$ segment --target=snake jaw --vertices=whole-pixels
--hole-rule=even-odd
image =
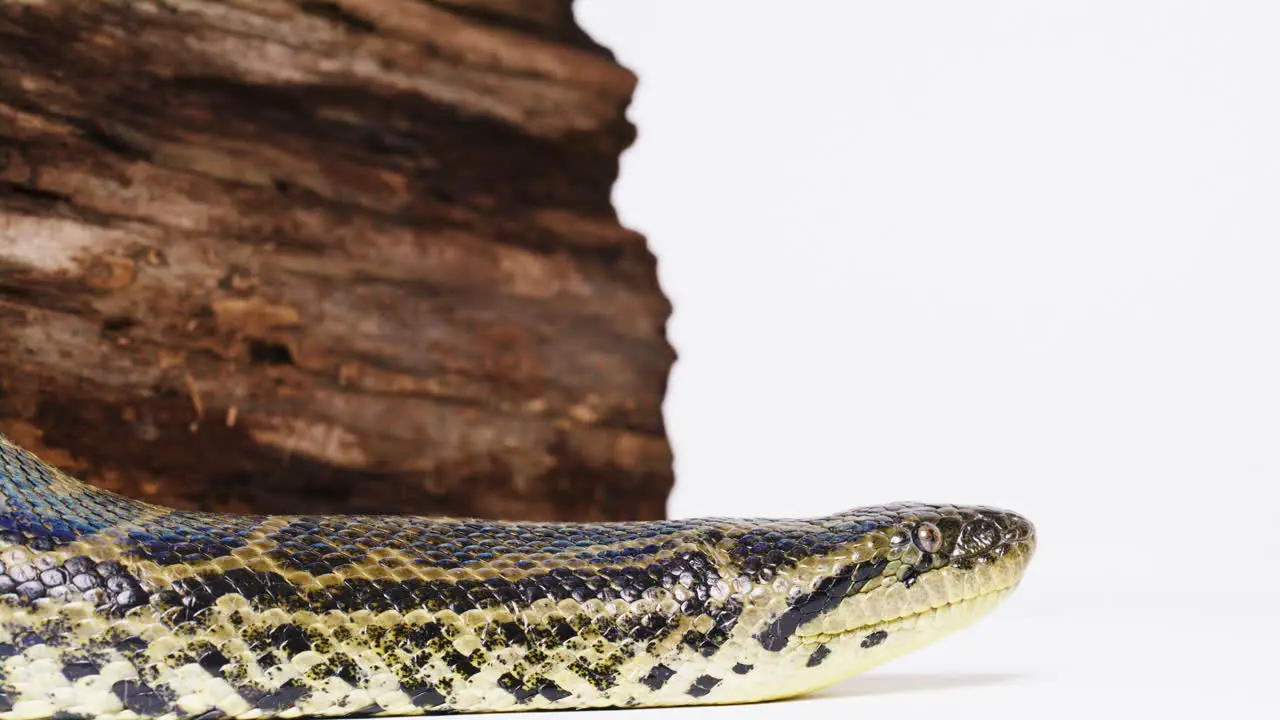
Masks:
[[[1022,540],[988,557],[978,559],[963,569],[952,566],[945,566],[917,576],[910,585],[902,581],[901,576],[889,576],[887,583],[882,587],[847,598],[837,610],[798,631],[797,636],[801,641],[810,642],[847,635],[862,635],[888,624],[899,623],[930,614],[957,610],[975,602],[1006,598],[1017,586],[1034,550],[1034,540]]]

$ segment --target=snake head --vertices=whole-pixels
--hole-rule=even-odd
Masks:
[[[841,680],[954,631],[980,617],[1016,587],[1035,548],[1034,525],[1015,513],[988,507],[901,503],[853,510],[806,523],[780,523],[766,533],[747,532],[727,548],[738,577],[745,609],[743,619],[752,640],[743,644],[744,666],[765,663],[790,678],[778,682],[799,693]]]

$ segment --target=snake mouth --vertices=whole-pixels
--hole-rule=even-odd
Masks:
[[[967,597],[944,602],[922,609],[886,617],[875,621],[860,624],[836,631],[822,631],[814,633],[797,632],[797,640],[803,644],[823,644],[839,639],[854,636],[863,636],[872,637],[876,632],[894,629],[901,629],[927,619],[934,619],[945,614],[971,615],[970,620],[975,619],[996,604],[1015,589],[1016,583],[989,590]]]

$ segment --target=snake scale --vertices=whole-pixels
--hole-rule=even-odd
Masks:
[[[72,479],[0,436],[0,719],[196,719],[400,715],[459,712],[737,703],[793,696],[842,680],[969,623],[1014,590],[1034,550],[1034,527],[1017,514],[991,508],[903,503],[865,508],[812,520],[712,519],[589,524],[508,522],[400,516],[253,516],[177,511],[121,497]]]

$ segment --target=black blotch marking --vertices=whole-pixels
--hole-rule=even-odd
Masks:
[[[269,637],[273,646],[282,650],[290,657],[311,649],[311,644],[307,637],[306,632],[299,626],[292,624],[281,624],[272,630]]]
[[[0,688],[0,712],[7,712],[13,710],[13,704],[6,691],[2,688]]]
[[[923,553],[921,559],[914,565],[907,568],[902,574],[900,579],[904,586],[909,588],[913,586],[921,575],[933,568],[933,555],[929,553]]]
[[[573,694],[563,689],[557,684],[551,681],[544,681],[538,689],[539,694],[548,700],[553,702],[557,702],[569,697]]]
[[[295,679],[287,682],[276,691],[264,691],[240,687],[236,688],[237,692],[249,702],[262,710],[279,711],[290,707],[306,697],[310,690],[304,685]]]
[[[216,708],[204,712],[198,715],[191,717],[190,720],[222,720],[227,717],[226,713]]]
[[[353,717],[370,717],[376,715],[385,711],[385,709],[375,702],[354,711],[350,715]]]
[[[830,648],[825,645],[820,645],[810,656],[806,663],[806,667],[815,667],[822,663],[830,654]]]
[[[363,678],[364,673],[352,658],[344,654],[337,654],[330,658],[330,666],[334,668],[336,676],[353,686],[359,686]]]
[[[127,709],[145,717],[162,715],[170,710],[170,701],[162,693],[142,682],[131,680],[122,680],[112,684],[112,691]]]
[[[198,660],[198,665],[211,674],[221,676],[222,674],[222,668],[230,663],[229,659],[217,649],[213,649],[201,655]]]
[[[918,579],[920,572],[913,566],[906,569],[901,576],[901,581],[904,586],[908,588],[912,587]]]
[[[886,639],[888,634],[886,631],[880,630],[867,635],[860,644],[861,648],[868,649],[877,646]]]
[[[634,621],[608,622],[598,629],[611,642],[619,643],[629,639],[643,643],[664,639],[676,630],[676,622],[674,618],[666,614],[651,612],[638,617]]]
[[[0,660],[18,655],[22,651],[14,645],[9,643],[0,643]]]
[[[135,636],[124,636],[112,641],[114,648],[131,659],[146,651],[148,644],[145,640]]]
[[[92,675],[97,675],[100,671],[100,667],[95,663],[87,661],[81,662],[66,662],[62,668],[62,673],[66,679],[73,682],[78,679]]]
[[[70,644],[73,639],[73,626],[68,619],[60,617],[53,617],[43,622],[37,629],[45,644],[54,647],[64,647]]]
[[[558,641],[562,644],[575,637],[577,633],[569,623],[563,620],[559,620],[552,625],[551,629]]]
[[[39,632],[33,631],[23,632],[17,636],[16,641],[17,646],[24,649],[46,644],[45,638]]]
[[[654,691],[661,689],[675,674],[675,671],[665,665],[659,664],[654,667],[640,682]]]
[[[512,622],[503,623],[499,628],[500,632],[504,640],[510,645],[525,645],[528,641],[527,635],[519,623]]]
[[[874,562],[865,562],[850,566],[835,575],[823,579],[814,592],[800,596],[793,601],[790,607],[755,637],[765,649],[774,652],[781,651],[788,643],[791,636],[803,625],[823,614],[832,611],[848,596],[859,592],[865,585],[884,571],[888,563],[885,558]]]
[[[60,710],[55,712],[51,717],[51,720],[94,720],[93,716],[69,712]]]
[[[682,639],[683,643],[708,658],[716,654],[730,638],[731,634],[739,619],[743,610],[743,606],[738,600],[729,600],[719,608],[708,607],[703,612],[712,616],[714,624],[711,629],[704,633],[697,631],[688,631]]]
[[[456,650],[450,650],[444,653],[443,659],[460,675],[465,679],[469,679],[478,673],[479,669],[470,660],[470,656],[464,656]]]
[[[617,665],[608,661],[592,666],[587,664],[581,657],[570,664],[569,668],[599,691],[605,691],[617,685]]]
[[[708,675],[703,675],[696,679],[687,692],[688,695],[697,698],[703,697],[707,695],[718,685],[723,681],[721,679]]]
[[[537,688],[526,687],[525,683],[511,673],[504,673],[498,680],[499,687],[507,691],[516,699],[517,703],[522,704],[527,702],[538,694]]]
[[[176,581],[172,587],[173,592],[161,594],[162,605],[176,606],[179,611],[173,614],[176,624],[195,622],[223,596],[241,594],[255,607],[261,609],[277,603],[289,609],[301,609],[299,590],[275,572],[261,572],[246,568],[236,568],[222,573],[209,573]],[[321,613],[330,608],[315,611]]]
[[[732,669],[733,672],[740,675],[746,675],[754,669],[754,665],[740,663],[736,663]]]
[[[439,706],[445,703],[447,698],[433,686],[429,686],[416,690],[410,693],[411,700],[415,707],[421,708]]]
[[[300,5],[300,9],[308,14],[336,22],[358,32],[367,33],[373,33],[377,31],[377,26],[368,20],[347,10],[337,3],[326,0],[305,0]]]

